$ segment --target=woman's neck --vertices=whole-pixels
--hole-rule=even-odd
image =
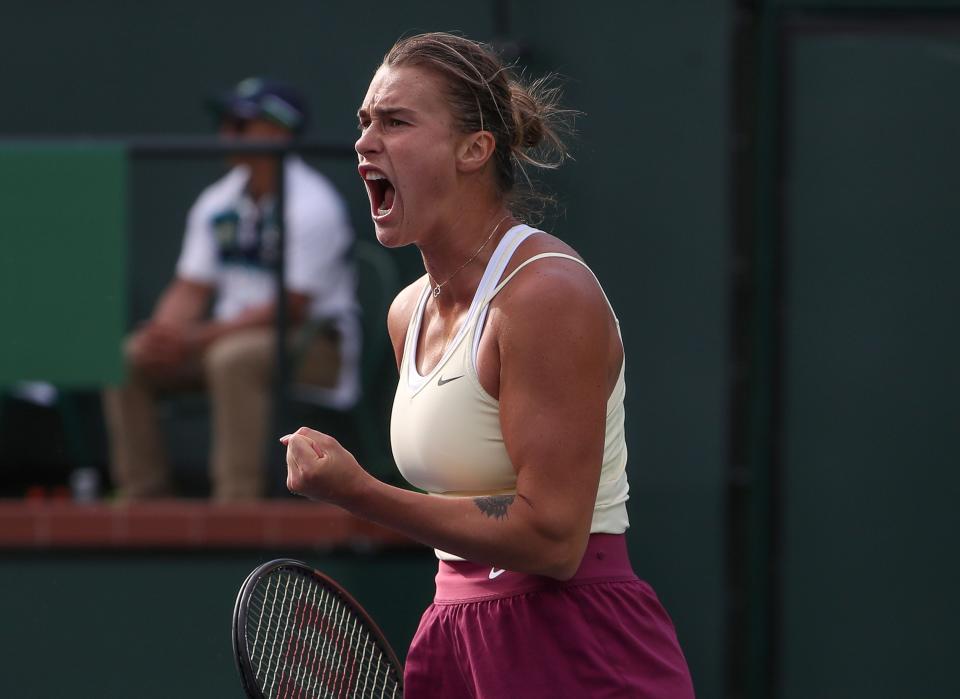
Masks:
[[[451,307],[471,301],[482,273],[500,239],[514,224],[513,217],[501,201],[494,206],[488,207],[483,213],[470,218],[460,217],[455,222],[445,225],[432,240],[420,246],[423,262],[434,291],[434,299],[440,307]]]

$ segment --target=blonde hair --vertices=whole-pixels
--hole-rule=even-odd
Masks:
[[[494,136],[496,144],[494,157],[496,186],[515,214],[537,219],[553,198],[538,192],[526,168],[555,169],[570,157],[563,136],[572,132],[573,121],[577,112],[559,107],[561,92],[551,75],[526,84],[501,60],[492,47],[451,33],[433,32],[403,38],[392,47],[382,61],[385,66],[415,66],[432,70],[444,80],[455,124],[464,134],[487,130]],[[523,186],[518,187],[518,174],[523,176]]]

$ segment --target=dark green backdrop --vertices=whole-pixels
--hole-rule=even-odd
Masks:
[[[750,663],[728,675],[731,697],[954,697],[960,694],[960,680],[949,658],[956,644],[958,561],[946,551],[960,523],[956,502],[960,493],[956,357],[960,348],[960,325],[953,319],[960,295],[954,264],[959,252],[954,231],[960,209],[955,191],[960,140],[956,138],[960,6],[955,2],[792,2],[766,3],[754,15],[754,90],[744,93],[756,101],[743,111],[755,117],[753,214],[736,222],[757,225],[752,248],[756,285],[751,366],[749,507],[752,511],[746,621]]]
[[[960,696],[960,681],[951,660],[959,639],[951,621],[960,618],[960,563],[944,548],[960,529],[958,456],[960,324],[955,316],[960,294],[957,184],[960,173],[960,63],[960,20],[919,32],[900,30],[884,21],[855,26],[840,24],[829,32],[799,32],[792,43],[785,90],[792,122],[785,154],[786,322],[785,434],[782,449],[785,478],[783,696],[789,698],[858,696],[946,698]]]
[[[566,208],[549,226],[579,249],[604,283],[623,323],[630,390],[627,405],[631,485],[631,548],[636,570],[655,585],[675,621],[701,697],[774,697],[953,697],[960,691],[949,664],[958,570],[949,540],[957,530],[958,349],[956,259],[958,78],[957,1],[726,2],[689,0],[594,4],[532,0],[500,4],[510,10],[509,38],[521,42],[529,72],[557,71],[566,79],[568,103],[584,112],[572,162],[548,180]],[[308,92],[317,114],[309,136],[347,145],[355,138],[354,113],[378,60],[399,34],[418,30],[457,29],[482,40],[496,38],[495,2],[458,5],[421,0],[385,5],[300,1],[168,3],[161,9],[114,2],[5,4],[0,14],[1,135],[209,134],[202,97],[251,73],[269,74],[297,82]],[[171,696],[169,684],[147,682],[165,649],[187,669],[177,697],[239,694],[228,655],[227,618],[233,595],[247,569],[271,553],[160,555],[6,555],[0,566],[4,589],[0,648],[25,696],[64,696],[97,683],[90,696]],[[185,212],[198,191],[221,170],[216,163],[137,160],[128,166],[128,324],[145,317],[176,260]],[[751,393],[741,421],[749,464],[743,474],[752,527],[738,544],[747,545],[747,608],[728,615],[724,590],[725,491],[729,442],[730,323],[734,311],[745,312]],[[386,557],[312,556],[351,584],[402,650],[430,593],[430,555],[396,553]],[[347,195],[359,236],[371,236],[365,197],[350,161],[318,161]],[[723,679],[731,628],[745,624],[749,681]],[[741,309],[730,307],[730,276],[747,265],[755,292]],[[756,178],[747,217],[732,217],[729,194],[744,187],[747,173]],[[748,27],[736,76],[730,70],[735,20]],[[409,250],[397,253],[405,278],[417,275],[417,255]],[[190,587],[200,595],[189,609],[168,591]],[[756,231],[737,250],[730,249],[740,225]],[[747,167],[730,167],[747,143]],[[731,90],[747,74],[756,89]],[[8,222],[0,235],[11,242],[18,229]],[[73,579],[81,585],[80,599],[66,594]]]
[[[585,112],[574,148],[576,160],[550,181],[566,208],[551,229],[577,246],[602,279],[623,323],[630,391],[627,408],[632,485],[632,549],[637,570],[657,587],[675,621],[703,697],[719,696],[722,658],[721,496],[724,385],[727,6],[707,1],[621,5],[586,13],[579,3],[511,2],[511,36],[527,47],[530,72],[557,71],[565,77],[569,104]],[[300,83],[310,95],[316,114],[309,136],[349,144],[355,139],[355,111],[373,70],[394,39],[404,32],[454,28],[479,39],[494,39],[494,3],[456,4],[420,1],[391,4],[221,1],[142,7],[118,1],[76,5],[48,2],[7,4],[0,27],[5,106],[0,112],[0,135],[208,134],[211,122],[200,106],[204,95],[250,74],[269,74]],[[85,644],[100,644],[104,660],[119,657],[100,696],[124,696],[122,677],[141,678],[156,664],[149,646],[138,652],[129,620],[149,598],[165,621],[150,632],[211,661],[189,666],[198,677],[195,695],[188,686],[178,696],[210,696],[221,683],[226,695],[236,687],[228,664],[210,654],[226,652],[226,618],[207,614],[193,633],[185,634],[187,619],[163,600],[160,582],[192,577],[213,608],[223,608],[253,556],[239,564],[230,559],[132,557],[130,580],[142,586],[142,596],[117,598],[117,607],[45,603],[0,632],[0,647],[10,663],[41,673],[47,667],[21,642],[25,634],[54,633],[66,618],[85,629]],[[186,210],[198,190],[220,171],[217,163],[150,162],[140,159],[130,165],[129,322],[146,315],[175,262]],[[24,597],[51,573],[77,576],[95,589],[128,570],[120,559],[71,557],[16,558],[19,576],[7,579]],[[319,162],[349,198],[359,236],[371,236],[365,197],[351,162]],[[414,571],[421,577],[432,564],[428,557],[406,566],[388,564],[379,575],[385,592]],[[64,683],[86,659],[56,645]],[[404,647],[415,619],[398,613],[391,640]],[[416,274],[417,254],[404,250],[399,257],[407,278]],[[47,676],[50,697],[61,678]],[[174,571],[161,577],[135,571]]]

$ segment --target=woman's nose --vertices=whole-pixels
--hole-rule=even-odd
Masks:
[[[355,143],[355,149],[359,155],[363,156],[371,152],[376,152],[379,148],[379,138],[376,134],[376,130],[375,126],[371,124],[364,128],[359,137]]]

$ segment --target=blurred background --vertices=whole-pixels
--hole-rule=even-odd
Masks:
[[[531,76],[556,71],[565,81],[567,104],[582,111],[571,163],[545,181],[564,205],[546,225],[579,250],[601,279],[622,321],[629,373],[627,404],[632,561],[672,614],[701,698],[956,698],[960,571],[954,546],[960,529],[960,323],[957,319],[960,200],[960,0],[651,0],[597,3],[512,1],[369,3],[235,0],[145,5],[110,0],[5,2],[0,12],[0,216],[0,387],[4,387],[0,418],[0,650],[11,695],[26,697],[242,696],[229,645],[230,614],[238,585],[257,563],[281,555],[299,557],[339,578],[371,612],[402,656],[432,591],[433,553],[354,527],[312,532],[269,507],[231,525],[196,510],[147,513],[155,524],[74,503],[77,471],[97,473],[99,498],[110,498],[99,387],[117,378],[120,336],[149,314],[177,259],[187,210],[198,192],[224,169],[218,158],[157,158],[130,146],[149,137],[210,136],[213,127],[203,98],[249,75],[271,75],[299,85],[308,95],[314,115],[307,139],[345,148],[346,157],[309,158],[347,197],[357,238],[372,240],[367,200],[348,150],[356,138],[355,113],[382,55],[402,33],[452,29],[503,46]],[[208,435],[190,411],[169,417],[179,479],[202,508]],[[384,424],[395,377],[385,352],[371,401]],[[59,393],[27,399],[15,391],[19,380],[51,381]],[[393,256],[403,284],[421,274],[415,250]],[[371,467],[386,475],[385,446],[367,443]],[[309,408],[304,417],[320,428],[342,417]],[[37,216],[51,223],[44,232],[24,238]],[[275,534],[243,534],[254,519]],[[156,532],[174,521],[183,532]]]

